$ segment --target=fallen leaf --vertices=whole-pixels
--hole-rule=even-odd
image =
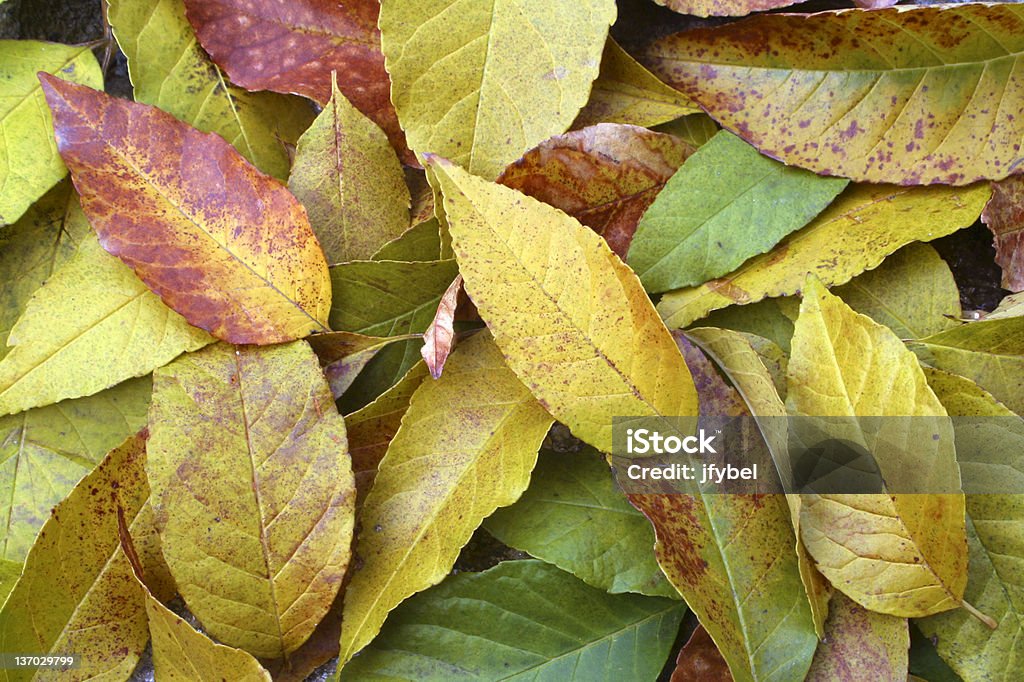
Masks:
[[[992,197],[982,213],[982,220],[993,233],[996,251],[995,258],[1002,270],[1002,288],[1015,292],[1024,291],[1024,179],[1017,177],[1012,177],[992,184],[993,192]]]
[[[1019,294],[1011,294],[1002,299],[997,308],[984,317],[985,320],[993,320],[1024,316],[1024,293]]]
[[[22,562],[18,561],[12,561],[5,559],[0,559],[0,609],[2,607],[21,575],[23,566]]]
[[[264,92],[250,92],[231,84],[220,70],[200,47],[185,15],[183,0],[107,0],[107,18],[120,49],[126,55],[135,101],[156,106],[204,132],[218,133],[263,172],[282,180],[288,177],[290,163],[287,145],[294,145],[313,118],[313,113],[308,103],[299,98]]]
[[[278,343],[324,330],[331,299],[327,265],[301,205],[279,183],[255,169],[218,135],[202,133],[154,107],[127,102],[84,87],[68,84],[45,74],[39,76],[54,117],[59,149],[83,198],[82,207],[106,250],[122,259],[162,300],[192,323],[231,343]]]
[[[439,260],[441,248],[440,241],[440,227],[436,218],[432,217],[415,224],[399,236],[385,244],[372,256],[370,260],[387,260],[413,262]]]
[[[731,306],[715,310],[699,322],[701,327],[723,328],[751,335],[756,335],[775,343],[784,353],[789,354],[794,322],[799,311],[799,299],[795,297],[782,297],[778,298],[767,298],[755,303],[742,306]]]
[[[418,339],[421,335],[415,334],[387,337],[374,337],[351,332],[329,332],[310,337],[308,341],[318,357],[326,379],[336,400],[344,394],[361,371],[381,350],[393,343]]]
[[[744,16],[752,13],[766,11],[797,4],[804,0],[654,0],[657,4],[665,6],[681,14],[703,17],[715,17],[722,16],[735,17]],[[898,0],[892,0],[892,5]]]
[[[410,195],[400,163],[386,137],[376,124],[361,114],[337,88],[337,82],[332,82],[333,94],[322,112],[299,140],[288,187],[308,211],[311,224],[330,264],[369,258],[386,243],[402,234],[409,226]]]
[[[655,679],[669,651],[685,609],[678,601],[634,595],[609,595],[539,561],[509,561],[481,573],[459,575],[399,606],[373,644],[340,671],[339,680],[358,680],[386,677],[405,679],[546,679],[582,682]]]
[[[542,441],[553,421],[508,368],[489,335],[481,333],[463,342],[453,353],[440,380],[420,383],[382,462],[360,513],[361,532],[355,549],[361,564],[346,588],[339,668],[376,636],[388,613],[406,598],[444,579],[459,553],[481,522],[497,508],[513,503],[526,488]]]
[[[99,678],[128,679],[148,642],[143,593],[132,576],[132,570],[119,545],[117,510],[122,510],[128,528],[135,532],[142,526],[141,514],[149,495],[144,468],[145,432],[131,437],[110,452],[93,472],[86,476],[56,508],[39,533],[39,537],[26,558],[24,572],[0,612],[0,649],[6,652],[24,652],[35,656],[77,654],[81,666],[60,674],[59,679],[73,681]],[[39,679],[36,668],[3,669],[3,679],[12,682]]]
[[[586,447],[580,452],[564,453],[542,449],[529,487],[515,504],[497,511],[484,522],[484,528],[501,542],[571,573],[588,584],[614,594],[628,592],[678,599],[680,595],[666,580],[653,555],[654,535],[649,522],[628,503],[623,493],[617,487],[607,464],[596,450]]]
[[[441,375],[446,361],[455,343],[454,321],[459,295],[462,290],[463,282],[462,276],[458,274],[441,298],[434,318],[423,335],[424,344],[421,349],[421,354],[433,378],[438,379]]]
[[[100,67],[88,46],[70,46],[26,40],[0,40],[0,79],[4,84],[3,96],[0,100],[0,134],[5,142],[0,147],[0,227],[13,223],[39,198],[64,177],[67,171],[58,154],[50,112],[46,107],[36,74],[41,70],[61,78],[95,87],[103,87],[103,77]]]
[[[902,188],[889,186],[853,185],[807,226],[791,235],[770,252],[749,260],[731,274],[695,287],[665,294],[657,309],[669,327],[682,328],[712,311],[729,305],[754,303],[767,297],[791,295],[799,291],[808,272],[813,272],[826,286],[844,284],[858,274],[876,267],[889,255],[908,243],[936,239],[974,223],[991,193],[986,186],[958,189],[942,187],[926,188]]]
[[[561,209],[604,237],[612,251],[624,259],[639,220],[669,179],[695,149],[675,138],[634,126],[605,123],[550,138],[526,154],[502,173],[497,182]]]
[[[656,131],[676,136],[695,147],[699,147],[705,144],[721,130],[717,123],[705,113],[698,113],[684,116],[656,127]]]
[[[878,494],[801,494],[800,534],[817,567],[832,585],[859,604],[876,612],[903,617],[929,615],[961,606],[968,572],[963,495],[952,492],[961,490],[951,424],[944,409],[929,387],[915,357],[889,329],[853,311],[809,276],[795,330],[789,367],[788,401],[791,414],[848,418],[819,425],[829,435],[856,443],[874,456],[887,492]],[[875,432],[867,432],[857,417],[893,417]]]
[[[382,3],[379,23],[387,69],[392,79],[391,95],[410,146],[417,154],[434,153],[464,165],[471,172],[493,180],[509,163],[540,142],[567,129],[586,102],[599,65],[608,29],[617,14],[614,0],[557,0],[522,2],[515,0],[441,0],[415,3],[387,0]]]
[[[868,11],[830,11],[811,15],[765,14],[715,28],[700,28],[660,39],[648,50],[649,65],[660,78],[680,89],[722,124],[773,158],[823,174],[846,177],[856,181],[910,185],[941,183],[963,185],[982,179],[1001,179],[1014,172],[1024,159],[1018,143],[1024,134],[1024,121],[1014,114],[1024,103],[1024,91],[1012,72],[1024,50],[1024,8],[1010,4],[943,7],[905,7]]]
[[[545,407],[581,439],[606,453],[612,450],[612,415],[658,417],[695,415],[698,401],[689,372],[672,338],[657,315],[634,274],[614,255],[600,237],[557,209],[508,188],[488,182],[444,161],[434,160],[429,164],[441,182],[453,243],[467,290],[511,367]]]
[[[389,82],[380,48],[380,34],[377,28],[379,3],[374,0],[351,0],[343,4],[321,0],[295,0],[285,3],[238,0],[185,0],[187,15],[203,47],[237,84],[251,90],[266,90],[303,95],[323,105],[331,99],[331,72],[337,72],[341,91],[353,105],[383,129],[397,150],[405,150],[405,140],[389,96]]]
[[[132,272],[130,268],[103,250],[94,233],[84,234],[77,253],[32,296],[7,339],[13,346],[0,362],[0,414],[10,414],[72,398],[91,395],[131,378],[146,375],[184,352],[196,350],[215,340],[202,330],[192,327],[178,314],[166,306]]]
[[[730,272],[751,257],[768,251],[787,235],[806,225],[835,199],[849,182],[843,179],[823,178],[804,170],[788,167],[758,153],[755,149],[727,131],[721,131],[684,162],[640,219],[627,261],[648,291],[658,293],[677,288],[697,285]]]
[[[733,679],[727,664],[714,642],[703,627],[698,624],[687,642],[679,651],[671,677],[671,682],[706,682],[711,681],[728,682]]]
[[[348,565],[354,513],[354,489],[343,424],[313,351],[303,342],[264,348],[218,344],[181,358],[154,373],[154,397],[150,413],[149,476],[163,552],[181,594],[191,610],[215,639],[265,658],[281,657],[301,646],[330,607]]]
[[[149,377],[129,381],[90,397],[60,403],[0,418],[0,558],[22,562],[53,507],[66,497],[81,478],[90,472],[110,450],[146,425],[151,389]]]
[[[626,124],[647,128],[670,121],[689,114],[697,113],[701,110],[677,90],[662,82],[631,56],[609,35],[602,54],[599,74],[593,84],[588,102],[578,115],[571,127],[578,129],[601,123],[613,123]]]
[[[838,592],[832,596],[825,636],[816,653],[806,680],[810,682],[861,682],[866,679],[881,682],[905,682],[907,677],[910,636],[906,619],[873,612],[862,608]]]

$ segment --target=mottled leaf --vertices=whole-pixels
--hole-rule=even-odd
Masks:
[[[279,179],[287,178],[290,164],[287,145],[293,145],[314,118],[309,103],[298,98],[263,92],[250,92],[229,83],[224,75],[200,47],[186,18],[183,0],[106,0],[107,17],[119,46],[126,56],[136,101],[159,107],[204,132],[218,133],[259,169]]]
[[[453,243],[467,291],[512,368],[549,411],[578,437],[605,452],[611,452],[612,416],[683,416],[697,413],[697,398],[691,377],[672,338],[660,320],[634,274],[611,251],[601,238],[561,211],[505,187],[485,181],[443,161],[431,163],[441,182]]]
[[[667,122],[701,110],[678,91],[662,82],[645,68],[609,37],[605,45],[601,60],[600,71],[591,89],[590,98],[573,123],[573,128],[582,128],[599,123],[617,123],[633,125],[646,128]]]
[[[94,234],[90,232],[83,236],[78,253],[33,295],[7,340],[14,345],[0,363],[0,414],[9,414],[71,398],[91,395],[130,378],[146,375],[186,351],[195,350],[213,341],[208,334],[191,326],[179,315],[166,306],[120,261],[103,250]]]
[[[978,5],[950,7],[906,7],[866,11],[824,12],[808,16],[779,14],[758,16],[716,28],[701,28],[661,39],[648,50],[649,61],[656,74],[685,93],[724,125],[770,156],[816,172],[870,182],[888,182],[907,185],[942,183],[962,185],[981,179],[1000,179],[1014,172],[1024,158],[1020,145],[1024,120],[1015,114],[1024,104],[1024,85],[1015,74],[1024,55],[1024,7],[1012,4]]]
[[[1024,324],[1024,317],[1015,316],[1002,319],[986,320],[965,324],[925,338],[909,345],[922,361],[936,368],[964,376],[974,381],[1016,413],[1024,415]]]
[[[713,681],[727,682],[733,679],[729,671],[728,666],[711,637],[703,627],[698,624],[683,647],[679,651],[671,677],[671,682],[694,682]]]
[[[95,58],[88,46],[70,46],[24,40],[0,40],[0,81],[4,84],[0,98],[0,135],[5,142],[0,147],[0,227],[14,222],[40,197],[63,177],[67,171],[58,154],[50,112],[46,107],[36,74],[40,71],[51,73],[60,78],[94,87],[103,87],[103,75]]]
[[[854,312],[809,276],[794,334],[789,369],[788,403],[792,414],[837,417],[892,417],[879,433],[867,432],[854,418],[837,422],[827,434],[855,443],[872,454],[889,493],[873,494],[801,494],[800,534],[817,567],[833,586],[864,607],[895,616],[925,616],[961,606],[967,577],[967,560],[963,495],[952,493],[960,489],[951,422],[928,385],[915,357],[888,328]],[[876,447],[888,441],[905,447]]]
[[[506,165],[543,140],[565,131],[585,104],[598,69],[608,29],[617,14],[613,0],[470,0],[458,3],[453,0],[404,1],[383,0],[380,17],[383,50],[392,83],[391,95],[411,148],[419,154],[436,153],[463,165],[471,172],[493,180]]]
[[[1018,317],[1024,315],[1024,293],[1020,294],[1012,294],[1005,297],[1000,303],[995,310],[985,316],[985,320],[992,320],[1003,319],[1011,317]]]
[[[787,235],[805,225],[826,208],[847,185],[847,180],[823,178],[804,170],[791,168],[759,154],[755,149],[727,131],[721,131],[692,155],[669,181],[639,221],[628,260],[648,291],[657,293],[685,286],[695,286],[730,272],[749,258],[768,251]]]
[[[329,332],[310,337],[308,341],[317,355],[333,395],[337,399],[343,395],[363,368],[384,348],[393,343],[416,339],[421,337],[417,334],[388,337],[374,337],[351,332]]]
[[[321,113],[299,140],[288,187],[308,211],[311,224],[330,264],[369,258],[386,243],[402,234],[409,226],[410,197],[401,165],[384,134],[376,124],[362,115],[334,85],[333,95]]]
[[[405,149],[405,141],[389,96],[389,82],[380,48],[380,35],[377,27],[379,3],[374,0],[348,0],[345,4],[323,0],[293,0],[287,3],[257,2],[246,0],[185,0],[188,16],[204,48],[230,76],[232,81],[248,89],[301,94],[325,105],[331,97],[331,72],[338,72],[340,91],[364,114],[384,129],[396,149]]]
[[[51,509],[67,496],[77,482],[92,470],[105,454],[146,425],[151,389],[150,379],[146,378],[126,382],[96,395],[27,411],[19,414],[0,417],[0,558],[23,561]]]
[[[876,269],[863,273],[846,284],[833,290],[851,308],[887,326],[899,337],[905,339],[922,338],[957,326],[962,313],[958,288],[951,271],[932,246],[913,242],[891,255]]]
[[[1024,291],[1024,179],[1017,177],[1011,177],[993,184],[993,194],[982,215],[982,220],[993,233],[996,250],[996,261],[1002,269],[1002,287],[1014,292]]]
[[[985,186],[962,189],[942,188],[901,188],[889,186],[857,185],[849,188],[810,224],[787,238],[769,253],[750,259],[731,274],[696,287],[665,294],[657,309],[670,327],[681,328],[715,310],[729,305],[753,303],[766,297],[791,295],[799,291],[809,271],[827,285],[844,284],[860,273],[878,266],[884,258],[910,242],[936,239],[974,223],[991,193]]]
[[[756,12],[761,12],[797,4],[804,0],[653,0],[657,3],[682,14],[704,17],[715,16],[744,16]]]
[[[695,148],[675,138],[630,125],[599,124],[592,127],[556,136],[542,143],[506,169],[499,178],[498,182],[562,210],[603,236],[615,253],[624,259],[640,218],[668,180]]]
[[[360,562],[346,589],[339,664],[343,664],[375,637],[389,612],[408,597],[442,580],[479,524],[498,507],[513,503],[527,486],[540,444],[553,421],[504,363],[499,350],[487,334],[481,333],[459,345],[450,357],[444,374],[439,380],[420,383],[382,462],[360,514],[361,532],[355,549]]]
[[[201,133],[159,109],[118,99],[41,74],[47,100],[54,113],[59,149],[83,198],[82,206],[106,250],[122,259],[166,303],[194,325],[234,343],[277,343],[324,330],[330,299],[330,284],[325,260],[301,205],[276,181],[255,169],[218,135]]]
[[[154,394],[150,417],[151,435],[147,467],[163,552],[183,598],[211,635],[222,642],[270,659],[288,654],[304,642],[333,602],[349,560],[355,497],[344,427],[313,351],[303,341],[266,348],[241,347],[219,344],[183,357],[154,373]]]
[[[454,279],[440,299],[434,318],[423,335],[424,344],[421,349],[421,354],[433,378],[439,378],[443,370],[444,365],[453,347],[455,340],[454,320],[459,296],[463,286],[463,279],[460,274]]]
[[[873,679],[878,682],[906,682],[910,640],[907,619],[868,611],[837,592],[832,596],[825,636],[816,653],[806,680],[810,682],[860,682]]]
[[[669,650],[685,608],[676,601],[632,595],[607,595],[552,567],[537,561],[504,562],[483,573],[455,576],[441,585],[409,600],[396,610],[376,640],[341,671],[340,679],[490,680],[523,679],[589,682],[656,679]]]
[[[666,580],[653,555],[654,534],[647,520],[631,506],[616,485],[608,466],[597,452],[589,447],[578,453],[562,453],[542,449],[529,488],[515,504],[497,511],[484,523],[484,527],[500,541],[569,572],[589,584],[611,593],[633,592],[653,596],[678,598],[678,593]]]
[[[110,452],[95,470],[83,479],[47,520],[27,557],[23,574],[0,611],[0,651],[45,655],[78,654],[82,665],[60,675],[59,680],[128,679],[148,641],[143,594],[120,547],[117,516],[119,509],[132,533],[147,531],[146,504],[149,494],[144,468],[145,434],[135,435]],[[45,678],[55,670],[21,668],[0,670],[0,679],[12,682]]]

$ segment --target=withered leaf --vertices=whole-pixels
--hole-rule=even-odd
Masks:
[[[423,336],[425,342],[420,352],[433,378],[438,379],[441,375],[445,362],[453,347],[455,339],[454,321],[459,295],[462,290],[463,282],[462,276],[458,275],[442,296],[437,308],[434,319],[429,326]]]
[[[996,251],[996,261],[1002,269],[1002,287],[1016,293],[1024,290],[1024,178],[1017,175],[993,184],[993,194],[982,214],[982,219],[992,232],[994,236]]]

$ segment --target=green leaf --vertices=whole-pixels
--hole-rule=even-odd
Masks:
[[[403,604],[393,615],[375,642],[341,671],[340,680],[414,679],[419,680],[504,680],[655,681],[667,657],[685,609],[679,602],[635,595],[608,595],[553,567],[537,561],[511,561],[477,574],[461,574]]]
[[[1024,414],[1024,332],[1024,317],[1010,317],[1005,319],[985,320],[961,325],[952,329],[924,338],[909,345],[922,361],[939,369],[966,377],[978,384],[1017,414]]]
[[[500,541],[571,573],[588,584],[611,593],[633,592],[653,596],[679,598],[678,593],[666,580],[653,555],[654,534],[647,520],[631,506],[616,485],[607,465],[596,451],[589,447],[578,453],[565,453],[542,450],[529,488],[515,504],[499,510],[484,522],[484,527]]]
[[[9,336],[8,343],[14,345],[0,363],[0,414],[9,414],[71,398],[91,395],[127,379],[145,375],[183,352],[195,350],[213,341],[204,331],[188,325],[180,315],[169,308],[122,262],[104,251],[94,233],[85,235],[77,253],[33,295]]]
[[[392,98],[410,147],[419,154],[434,153],[455,160],[476,174],[494,179],[505,166],[548,137],[565,131],[586,102],[598,69],[609,26],[617,16],[614,0],[487,0],[412,2],[388,0],[382,3],[379,21],[386,66],[392,81]]]
[[[336,400],[344,394],[361,371],[382,349],[393,343],[422,338],[417,334],[389,337],[373,337],[351,332],[329,332],[311,336],[307,340],[317,354],[325,376]]]
[[[299,140],[288,186],[308,211],[311,224],[319,240],[329,264],[369,258],[387,242],[401,235],[409,226],[410,195],[400,163],[384,132],[372,121],[359,112],[338,89],[336,81],[332,81],[333,95],[321,113]]]
[[[99,66],[89,47],[64,45],[24,40],[0,40],[0,80],[3,84],[3,95],[0,99],[0,135],[5,142],[0,147],[0,227],[14,222],[40,197],[64,177],[67,171],[57,151],[50,111],[46,106],[36,72],[45,71],[63,79],[97,88],[103,88],[103,77]]]
[[[63,500],[79,480],[93,469],[106,453],[146,425],[152,381],[147,377],[129,381],[95,395],[59,403],[0,418],[0,558],[22,562],[53,507]]]
[[[442,580],[479,524],[498,507],[513,503],[527,487],[538,449],[553,420],[508,368],[488,334],[481,333],[460,344],[451,355],[441,378],[420,383],[382,462],[360,515],[361,534],[355,550],[363,563],[346,588],[341,641],[341,666],[374,638],[390,611],[406,598]]]
[[[337,413],[316,356],[304,341],[263,347],[218,344],[183,357],[155,372],[147,472],[153,489],[154,507],[164,555],[184,601],[214,638],[260,657],[275,658],[293,652],[307,639],[333,602],[348,564],[354,519],[354,488],[343,420]]]
[[[827,207],[848,184],[847,180],[823,178],[804,170],[790,168],[765,156],[729,132],[721,131],[692,155],[668,182],[639,222],[627,259],[647,290],[653,293],[699,284],[731,272],[749,258],[768,251],[782,238],[805,225]]]
[[[828,286],[843,284],[862,272],[875,268],[889,255],[908,243],[936,239],[974,223],[990,195],[990,188],[982,185],[966,188],[903,188],[880,185],[852,185],[811,223],[784,240],[771,252],[752,258],[730,274],[699,286],[665,294],[657,309],[669,327],[682,328],[712,311],[731,305],[757,302],[767,297],[786,296],[799,291],[809,271]]]
[[[440,256],[440,227],[436,218],[432,218],[416,224],[409,228],[398,237],[383,245],[370,259],[374,260],[409,261],[436,261]]]
[[[0,228],[0,285],[6,295],[0,311],[0,360],[8,353],[7,337],[32,295],[66,262],[72,257],[83,239],[90,231],[89,224],[81,210],[77,197],[70,182],[62,182],[31,207],[14,225]]]
[[[286,144],[294,144],[313,119],[313,112],[308,103],[299,98],[263,92],[250,92],[230,84],[225,76],[200,47],[186,18],[183,0],[107,0],[108,18],[119,46],[126,56],[136,101],[157,106],[204,132],[218,133],[261,170],[280,179],[287,178],[290,163]]]
[[[789,354],[794,325],[799,309],[799,300],[795,297],[766,298],[758,302],[742,306],[731,306],[714,311],[700,321],[700,327],[716,327],[759,336],[773,342],[785,353]]]

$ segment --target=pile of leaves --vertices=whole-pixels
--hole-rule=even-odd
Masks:
[[[1024,297],[1024,203],[1024,5],[1000,4],[743,15],[793,4],[791,0],[658,0],[660,4],[606,0],[106,0],[103,40],[80,46],[25,40],[0,40],[0,586],[0,652],[80,657],[60,679],[129,679],[151,654],[157,679],[303,680],[320,667],[343,679],[812,680],[1012,680],[1024,661],[1024,496],[1024,436]],[[677,494],[622,494],[609,471],[613,417],[700,416],[932,417],[942,424],[942,438],[903,434],[914,446],[904,461],[877,463],[902,488],[877,494],[719,494],[691,481]],[[981,221],[992,231],[1006,295],[995,310],[964,310],[951,268],[930,243]],[[991,450],[956,450],[955,416],[999,417]],[[481,571],[452,570],[473,535],[501,541],[500,563]],[[689,29],[619,45],[609,32],[640,20]],[[133,99],[104,94],[104,77],[124,53]],[[1002,484],[1000,495],[959,493],[966,471]],[[55,671],[9,668],[2,680],[36,679]],[[764,440],[781,467],[786,445],[765,427]],[[944,494],[911,494],[923,480],[945,482]]]

